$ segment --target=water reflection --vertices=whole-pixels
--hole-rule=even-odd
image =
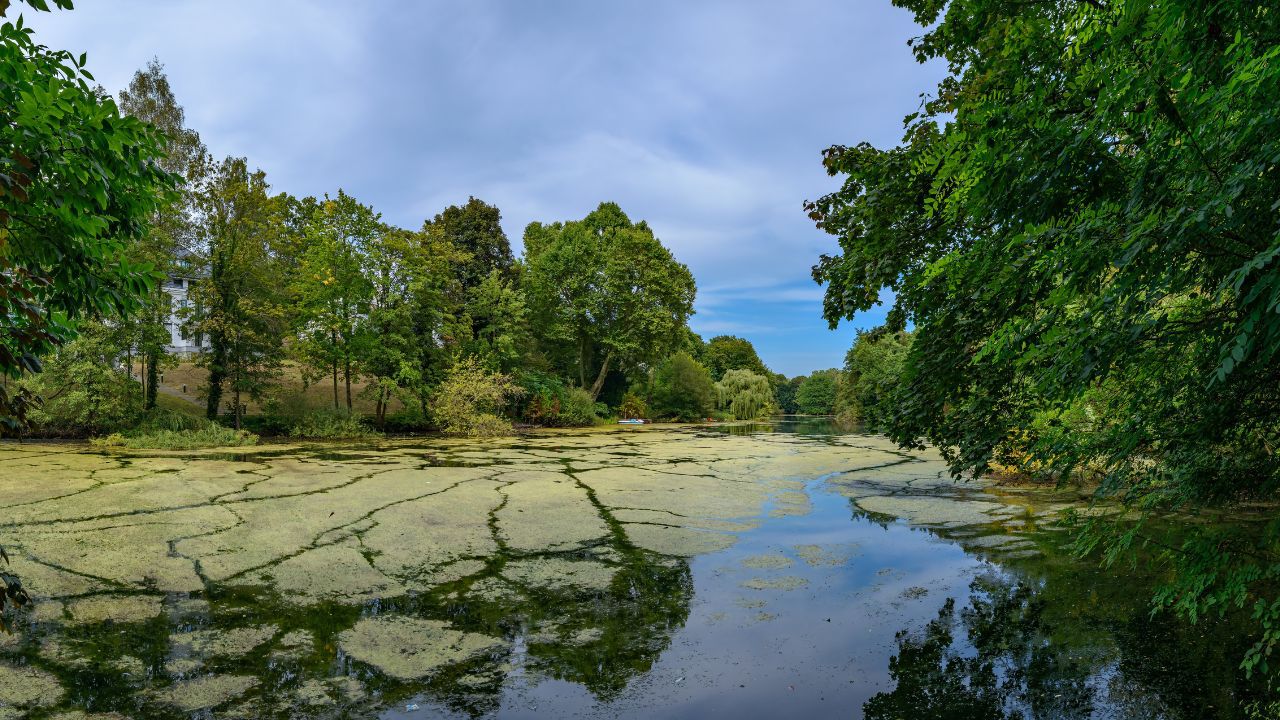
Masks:
[[[1064,582],[1052,576],[1029,579],[1025,567],[1017,571],[990,570],[971,583],[968,604],[958,610],[955,598],[947,598],[936,617],[919,630],[901,629],[895,636],[896,650],[887,664],[894,688],[876,694],[861,706],[867,720],[895,720],[909,718],[952,718],[1006,720],[1103,717],[1181,719],[1241,717],[1245,702],[1263,695],[1262,684],[1246,680],[1231,661],[1244,649],[1240,634],[1223,622],[1208,621],[1197,629],[1168,617],[1153,618],[1145,610],[1146,590],[1125,586],[1119,578],[1092,577],[1113,586],[1104,591],[1112,603],[1097,616],[1099,597],[1094,587]]]
[[[22,500],[12,512],[42,512],[23,536],[46,555],[94,552],[122,528],[130,551],[184,563],[196,556],[201,591],[174,591],[143,564],[139,581],[104,566],[74,577],[49,565],[43,585],[61,577],[71,589],[29,613],[20,636],[0,641],[0,698],[28,698],[16,716],[79,710],[148,718],[524,716],[653,717],[864,715],[869,718],[1234,718],[1263,690],[1236,670],[1249,634],[1226,620],[1193,626],[1147,613],[1153,577],[1103,571],[1063,550],[1065,539],[1028,500],[941,481],[941,461],[916,459],[873,436],[834,436],[828,419],[789,418],[754,426],[519,439],[510,442],[404,444],[370,448],[275,450],[238,459],[130,460],[105,516],[82,514],[83,504]],[[929,529],[859,509],[860,492],[932,520]],[[261,551],[263,574],[226,570],[214,580],[210,568]],[[184,494],[208,487],[210,496],[149,505],[156,493],[182,483]],[[152,484],[132,496],[120,492],[136,474]],[[294,539],[274,525],[302,524]]]

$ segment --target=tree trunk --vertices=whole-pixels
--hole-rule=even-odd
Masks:
[[[157,398],[159,378],[158,368],[159,364],[159,353],[155,351],[151,351],[147,353],[146,362],[147,367],[144,394],[144,409],[151,410],[155,408],[157,403]]]
[[[234,390],[234,426],[237,431],[241,429],[241,406],[240,391],[238,387]]]
[[[339,407],[338,374],[338,366],[337,359],[335,356],[332,361],[332,375],[333,397],[333,406],[336,411]]]
[[[586,338],[580,335],[578,364],[579,368],[579,386],[585,388],[586,386],[585,380],[586,364]]]
[[[210,365],[209,373],[206,412],[207,418],[211,420],[217,419],[225,377],[224,363],[225,359],[225,348],[222,340],[211,336],[211,345],[214,355],[213,361]]]
[[[352,409],[351,378],[351,367],[350,358],[348,357],[344,359],[344,368],[343,372],[346,397],[346,405],[349,413]]]
[[[593,401],[595,401],[602,389],[606,378],[612,357],[612,353],[607,353],[602,364],[598,375],[590,390],[590,394]]]

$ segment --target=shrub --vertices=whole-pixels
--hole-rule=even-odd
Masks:
[[[648,408],[643,398],[633,392],[628,392],[624,396],[618,410],[620,417],[626,419],[636,418],[641,419],[649,417]]]
[[[555,425],[563,427],[581,427],[594,425],[608,413],[608,407],[603,403],[595,402],[588,391],[576,387],[567,389],[562,399],[560,413]]]
[[[135,449],[161,449],[184,450],[206,448],[256,445],[259,439],[257,435],[243,430],[237,430],[207,421],[203,427],[178,430],[164,429],[135,431],[127,434],[115,433],[105,437],[92,439],[91,444],[98,447],[123,447]]]
[[[774,412],[774,394],[768,378],[747,370],[731,370],[726,372],[722,380],[715,385],[718,404],[721,409],[728,410],[736,420],[747,420],[766,416]]]
[[[157,408],[148,412],[137,429],[142,432],[153,432],[164,431],[179,432],[201,430],[214,423],[204,418],[199,416],[161,408]]]
[[[693,421],[705,419],[714,407],[714,385],[708,370],[686,353],[681,352],[671,356],[659,366],[655,374],[653,395],[655,413],[659,416],[672,418],[683,421]]]
[[[327,440],[360,439],[379,437],[380,434],[363,423],[361,419],[347,412],[331,410],[308,412],[290,428],[289,435],[294,438]]]
[[[444,433],[474,437],[512,434],[512,424],[498,414],[509,399],[519,394],[520,390],[509,376],[487,370],[472,356],[456,362],[434,394],[433,415]]]
[[[42,405],[29,413],[29,420],[38,432],[59,435],[93,435],[121,430],[136,424],[142,409],[140,386],[116,366],[118,343],[112,336],[113,329],[99,325],[88,325],[81,336],[60,349],[46,364],[44,370],[23,381],[23,385],[43,400]]]
[[[383,432],[400,433],[420,432],[428,429],[429,421],[416,404],[393,413],[388,414],[384,419],[382,428]]]
[[[592,400],[590,394],[584,390],[566,386],[559,378],[539,372],[524,372],[519,375],[518,382],[520,394],[517,416],[530,423],[558,427],[590,426],[597,423],[608,411],[607,406]]]

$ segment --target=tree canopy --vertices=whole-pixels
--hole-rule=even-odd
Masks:
[[[1280,204],[1280,15],[1267,3],[1122,0],[1072,3],[1009,3],[1002,0],[898,0],[925,30],[911,45],[920,61],[942,60],[949,72],[907,124],[900,147],[833,146],[824,153],[826,169],[844,178],[842,188],[806,206],[817,225],[838,237],[841,253],[820,258],[813,276],[828,285],[823,313],[832,325],[872,307],[886,289],[895,295],[885,331],[917,328],[903,371],[903,389],[886,429],[894,439],[914,446],[927,439],[942,449],[957,473],[1006,463],[1064,479],[1084,472],[1100,482],[1101,492],[1145,509],[1273,496],[1280,482],[1280,457],[1273,450],[1280,435],[1280,264]],[[1217,537],[1198,531],[1169,557],[1183,570],[1162,603],[1187,611],[1241,604],[1280,571],[1276,564],[1249,559],[1280,530],[1270,526]],[[1258,662],[1280,636],[1270,630],[1250,662]],[[1124,548],[1138,531],[1128,526],[1109,547]],[[1261,614],[1280,617],[1278,603]]]
[[[532,223],[525,232],[525,281],[542,339],[551,354],[558,355],[562,366],[576,370],[580,386],[588,388],[593,398],[598,397],[611,367],[625,367],[658,362],[682,343],[687,320],[693,311],[695,282],[687,267],[677,261],[644,221],[633,223],[615,203],[603,203],[583,220],[547,225]]]
[[[704,361],[714,380],[720,381],[728,370],[748,370],[754,373],[768,377],[772,376],[771,372],[759,357],[752,343],[748,340],[736,336],[723,335],[712,338],[707,344],[703,353]]]
[[[798,387],[795,394],[794,401],[797,409],[804,414],[817,415],[827,415],[832,414],[835,403],[838,383],[840,379],[840,371],[832,369],[812,372]]]
[[[40,370],[40,356],[74,336],[76,319],[99,314],[130,314],[157,279],[150,265],[128,255],[129,244],[146,233],[149,219],[165,200],[177,180],[161,166],[163,136],[144,122],[123,116],[114,101],[90,87],[93,77],[85,68],[86,58],[37,44],[20,18],[0,24],[0,66],[5,70],[0,86],[0,373],[12,377]],[[16,426],[26,403],[0,388],[0,421]],[[48,10],[45,2],[30,2],[36,10]],[[54,2],[60,7],[70,7],[70,2]]]

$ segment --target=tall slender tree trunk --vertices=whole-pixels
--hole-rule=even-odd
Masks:
[[[234,410],[234,426],[237,431],[241,429],[241,404],[240,391],[238,385],[234,391],[234,401],[235,405]]]
[[[605,358],[602,364],[598,375],[590,390],[590,394],[593,401],[597,398],[602,389],[606,379],[612,357],[612,352],[606,354]]]
[[[155,351],[148,351],[146,359],[146,368],[147,366],[144,394],[144,409],[151,410],[156,408],[159,379],[159,374],[158,370],[159,362],[159,353]]]
[[[580,335],[579,342],[579,355],[578,359],[579,379],[579,387],[586,387],[585,377],[587,357],[586,344],[586,340],[585,336]]]
[[[352,409],[351,376],[351,364],[349,356],[344,359],[344,368],[343,372],[345,388],[347,410],[350,412]]]
[[[206,401],[206,417],[211,420],[216,420],[221,400],[225,378],[225,340],[219,332],[210,336],[211,351],[214,357],[209,366],[208,391]]]
[[[335,410],[339,409],[338,375],[338,362],[335,355],[332,360],[332,372],[333,394],[333,405]],[[336,344],[336,335],[335,337],[335,346]]]

